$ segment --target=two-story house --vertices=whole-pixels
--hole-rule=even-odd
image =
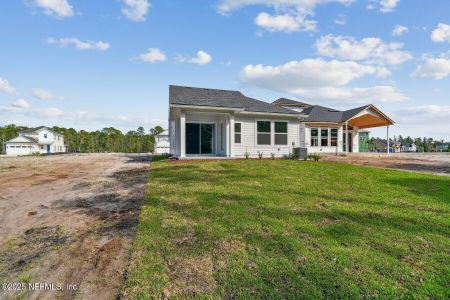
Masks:
[[[18,136],[6,142],[5,145],[6,154],[12,156],[25,155],[29,155],[37,153],[44,154],[59,153],[66,152],[66,147],[64,143],[64,136],[45,126],[39,126],[41,127],[32,128],[28,130],[20,132]]]

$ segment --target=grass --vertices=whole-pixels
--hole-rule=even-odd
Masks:
[[[133,253],[124,292],[127,298],[240,298],[292,299],[297,298],[449,298],[450,266],[450,178],[437,176],[325,162],[311,162],[280,160],[239,160],[235,161],[170,162],[160,161],[152,164],[149,185],[133,247]]]

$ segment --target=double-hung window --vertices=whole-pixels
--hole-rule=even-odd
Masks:
[[[235,137],[235,141],[233,141],[237,144],[241,144],[241,123],[235,123],[234,125]]]
[[[260,145],[271,145],[271,122],[269,121],[257,121],[257,144]]]
[[[311,146],[318,146],[318,128],[311,128]]]
[[[331,145],[329,146],[335,146],[333,147],[337,146],[338,142],[338,129],[334,128],[332,128],[331,131]]]
[[[288,143],[288,123],[286,122],[275,122],[275,145],[287,145]]]
[[[321,129],[321,146],[328,146],[328,128],[324,129]]]

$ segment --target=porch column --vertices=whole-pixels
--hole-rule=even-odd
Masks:
[[[349,152],[349,142],[348,127],[348,121],[345,122],[345,128],[346,126],[345,130],[346,140],[345,138],[346,145],[345,150],[347,155]]]
[[[390,147],[389,136],[389,125],[387,125],[387,154],[391,153],[390,152],[390,148],[389,150]]]
[[[186,132],[186,128],[185,124],[186,124],[185,114],[186,113],[182,112],[180,114],[180,157],[184,158],[186,155],[186,136],[185,138]]]
[[[230,116],[226,116],[225,133],[225,154],[228,158],[230,155],[230,121],[231,117]]]
[[[229,147],[229,156],[232,157],[234,156],[234,143],[235,133],[234,135],[235,130],[234,126],[235,120],[234,113],[231,113],[230,116],[230,137],[229,141],[230,141],[229,145],[226,146]]]

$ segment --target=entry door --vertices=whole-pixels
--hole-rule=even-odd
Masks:
[[[214,131],[216,125],[212,124],[186,123],[186,154],[214,154]]]
[[[343,151],[346,152],[346,145],[347,143],[345,130],[344,129],[343,138]],[[352,143],[351,141],[353,140],[352,137],[352,133],[349,132],[348,135],[350,141],[349,145],[349,152],[352,152]]]
[[[47,145],[47,153],[50,153],[50,145]]]

